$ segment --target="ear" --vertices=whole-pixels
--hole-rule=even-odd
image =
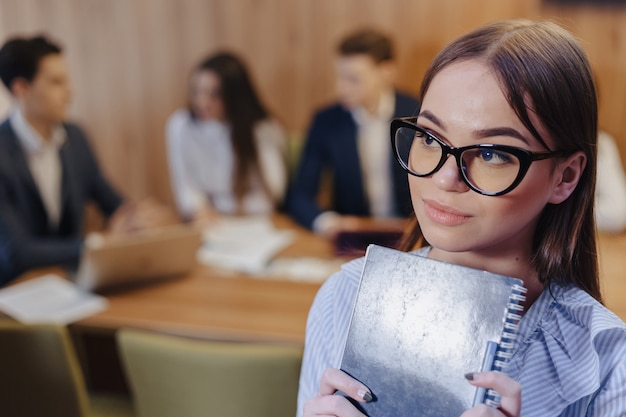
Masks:
[[[549,201],[551,204],[559,204],[566,200],[574,191],[579,181],[586,166],[587,158],[584,152],[579,151],[569,156],[566,160],[565,160],[558,163],[554,173],[554,186],[553,193]]]
[[[20,99],[24,97],[28,93],[30,85],[28,81],[21,77],[17,77],[19,78],[14,79],[11,85],[10,91],[14,97]]]

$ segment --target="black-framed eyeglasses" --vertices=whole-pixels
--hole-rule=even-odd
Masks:
[[[438,138],[424,129],[416,125],[416,118],[392,119],[391,126],[391,135],[392,145],[396,158],[404,170],[410,174],[419,177],[427,177],[438,171],[446,162],[448,154],[455,157],[460,176],[470,189],[483,195],[492,196],[498,196],[503,195],[511,191],[520,184],[533,161],[542,160],[566,155],[566,151],[532,152],[518,147],[495,144],[478,144],[455,148],[448,145]]]

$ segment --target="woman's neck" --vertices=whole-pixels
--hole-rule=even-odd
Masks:
[[[429,252],[429,257],[435,259],[503,275],[521,279],[527,291],[526,298],[524,305],[526,312],[544,290],[544,285],[540,282],[538,274],[532,264],[530,251],[526,253],[517,252],[508,254],[496,253],[458,252],[460,253],[448,252],[434,248]]]

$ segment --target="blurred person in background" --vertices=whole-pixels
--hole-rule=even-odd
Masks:
[[[601,129],[598,133],[598,159],[597,174],[595,196],[595,212],[596,224],[599,231],[613,233],[620,233],[626,230],[626,178],[621,161],[620,154],[614,139],[611,135]]]
[[[166,212],[151,202],[125,203],[123,198],[108,182],[101,171],[84,132],[77,125],[65,122],[72,95],[72,91],[66,62],[59,46],[42,36],[28,38],[11,38],[0,48],[0,78],[13,98],[14,106],[8,118],[0,124],[0,285],[8,282],[29,269],[57,265],[75,268],[79,261],[83,244],[84,209],[87,202],[93,201],[108,221],[108,231],[118,236],[158,224]]]
[[[11,99],[10,94],[3,89],[0,88],[0,118],[4,119],[9,113],[11,109]]]
[[[223,52],[207,57],[194,69],[190,79],[189,108],[177,110],[168,121],[166,130],[168,155],[173,191],[179,214],[185,221],[201,221],[210,219],[219,214],[270,214],[281,205],[288,181],[286,161],[287,140],[283,128],[264,106],[255,90],[247,70],[241,59],[231,53]]]
[[[361,221],[372,217],[382,219],[397,217],[408,217],[412,211],[406,176],[394,161],[389,136],[389,123],[392,118],[415,115],[419,110],[418,100],[394,90],[395,68],[393,46],[391,41],[386,35],[374,30],[367,29],[350,34],[340,42],[335,65],[338,102],[317,112],[314,117],[306,139],[297,172],[288,197],[288,211],[297,222],[323,235],[333,237],[345,230],[358,229],[366,224]],[[322,207],[318,204],[323,175],[326,171],[332,175],[332,194],[330,207]]]

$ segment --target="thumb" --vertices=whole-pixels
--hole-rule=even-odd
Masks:
[[[501,396],[499,410],[508,417],[519,417],[521,410],[521,395],[522,389],[519,383],[501,372],[490,371],[486,372],[471,373],[464,375],[472,385],[496,391]]]

